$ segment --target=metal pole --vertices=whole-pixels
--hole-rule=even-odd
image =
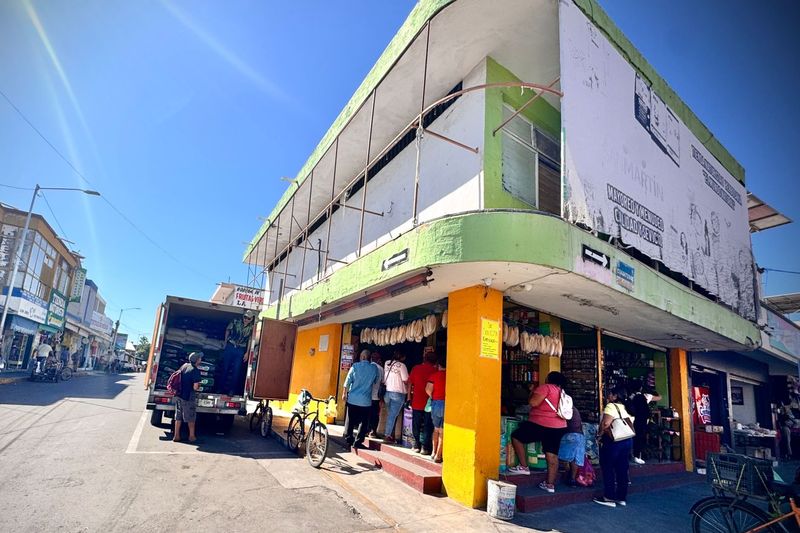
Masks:
[[[423,70],[423,80],[421,100],[420,113],[417,125],[416,138],[415,136],[416,155],[412,207],[412,225],[416,226],[418,222],[418,209],[419,187],[421,156],[421,147],[424,128],[424,123],[425,100],[427,73],[427,69],[430,34],[430,22],[427,22],[425,58]]]
[[[309,180],[309,196],[307,210],[307,216],[303,239],[305,245],[303,248],[303,257],[301,267],[300,280],[299,278],[298,288],[302,289],[304,278],[304,271],[308,245],[308,238],[309,236],[308,231],[311,221],[311,209],[313,190],[315,166],[311,173]]]
[[[5,339],[5,334],[4,330],[13,290],[20,264],[25,242],[29,228],[33,207],[40,188],[39,184],[36,184],[28,212],[26,218],[22,234],[18,244],[15,248],[14,259],[14,263],[9,283],[5,302],[0,320],[0,346],[1,348]],[[6,359],[4,353],[0,361],[0,367],[5,368]]]
[[[357,251],[357,257],[360,257],[363,243],[363,227],[365,215],[364,211],[366,206],[367,188],[369,166],[371,145],[374,120],[374,116],[376,96],[376,90],[373,90],[372,95],[372,101],[370,122],[368,140],[365,160],[364,179],[362,189],[362,197],[358,246]]]
[[[279,320],[280,318],[280,311],[281,303],[280,296],[277,301],[276,311],[276,315],[275,318]],[[284,279],[282,278],[279,283],[279,296],[283,291]]]
[[[330,240],[331,228],[333,220],[333,201],[335,194],[336,175],[338,163],[338,156],[339,138],[337,135],[334,156],[334,163],[331,193],[331,202],[328,207],[329,211],[328,220],[328,224],[326,242],[326,248],[325,259],[322,271],[319,275],[322,276],[327,269],[327,265],[331,250]]]

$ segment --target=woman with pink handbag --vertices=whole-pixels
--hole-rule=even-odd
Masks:
[[[603,477],[604,493],[603,498],[595,498],[594,502],[608,507],[625,506],[627,496],[629,476],[629,459],[634,435],[633,422],[623,403],[628,393],[623,385],[617,385],[609,392],[597,436],[601,439],[600,462]]]

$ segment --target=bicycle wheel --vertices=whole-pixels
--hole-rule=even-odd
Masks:
[[[250,416],[249,423],[249,428],[251,432],[255,432],[256,428],[260,427],[263,414],[263,408],[261,403],[259,403],[256,408]]]
[[[72,369],[68,367],[64,367],[61,371],[61,380],[64,381],[68,381],[72,378],[73,374],[73,373]]]
[[[312,424],[307,437],[306,444],[306,457],[310,465],[318,469],[322,464],[326,457],[328,446],[328,441],[329,437],[327,428],[325,424],[315,420]]]
[[[268,438],[270,434],[272,426],[273,414],[271,407],[267,407],[261,419],[260,428],[260,433],[263,438]]]
[[[304,436],[303,420],[299,414],[295,413],[292,417],[288,426],[287,433],[287,443],[290,450],[296,452],[299,448]]]
[[[720,498],[712,500],[696,509],[692,518],[692,533],[741,533],[746,532],[770,520],[770,516],[763,510],[749,503],[741,501],[733,502],[732,498]],[[786,532],[784,528],[779,525],[774,525],[760,531],[768,533]]]

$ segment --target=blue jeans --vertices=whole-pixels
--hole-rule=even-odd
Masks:
[[[604,495],[606,499],[618,501],[626,501],[628,488],[629,472],[629,458],[632,448],[633,440],[631,439],[615,442],[607,436],[604,435],[600,452],[600,461],[602,472],[604,488]]]
[[[396,420],[401,411],[406,399],[406,394],[401,392],[391,392],[387,391],[384,398],[387,409],[387,417],[384,432],[384,436],[394,436]]]

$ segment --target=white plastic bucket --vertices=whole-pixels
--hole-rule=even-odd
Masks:
[[[516,485],[494,480],[488,480],[488,489],[487,512],[491,517],[506,520],[511,520],[514,516],[516,501]]]

